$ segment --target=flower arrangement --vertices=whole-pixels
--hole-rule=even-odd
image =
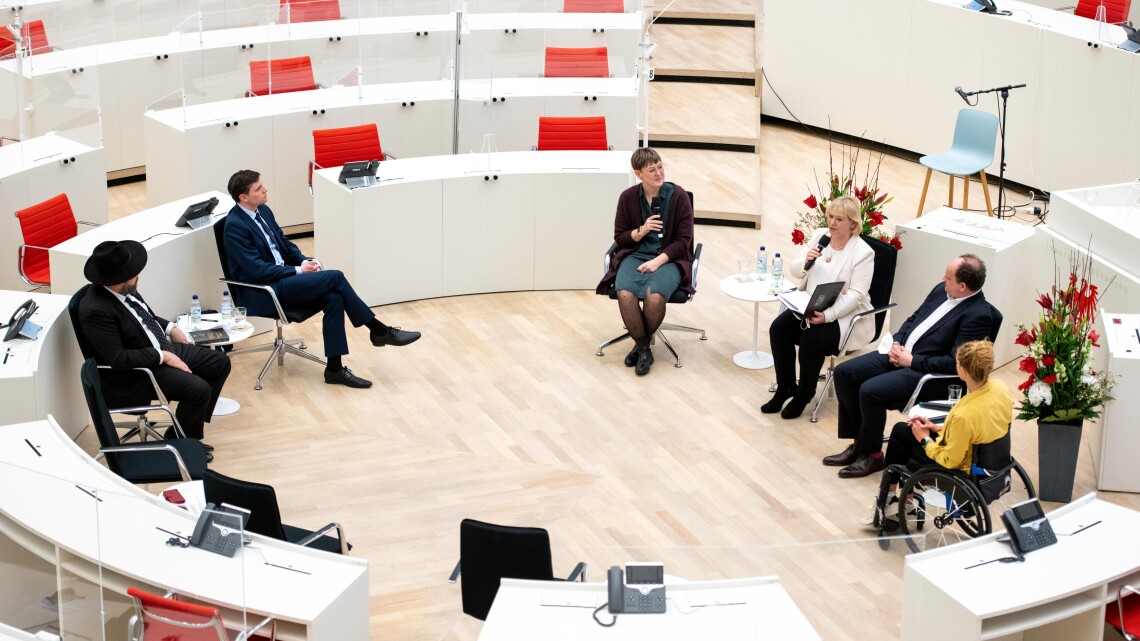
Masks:
[[[1036,301],[1043,309],[1039,322],[1028,327],[1019,324],[1016,343],[1026,348],[1026,354],[1018,368],[1029,375],[1018,389],[1026,394],[1020,404],[1017,418],[1024,420],[1035,419],[1046,422],[1056,422],[1096,418],[1102,405],[1113,398],[1109,395],[1116,382],[1110,373],[1093,371],[1089,364],[1091,350],[1099,346],[1099,337],[1094,327],[1099,292],[1097,286],[1090,283],[1092,260],[1087,253],[1073,256],[1067,283],[1063,285],[1058,273],[1049,292],[1042,294]]]
[[[841,161],[841,174],[836,172],[833,149],[829,146],[829,166],[826,192],[817,179],[816,191],[820,195],[810,194],[803,202],[810,210],[806,212],[801,212],[792,232],[792,242],[802,246],[815,230],[827,226],[826,208],[829,202],[850,193],[860,201],[860,211],[863,223],[861,233],[887,242],[897,249],[902,249],[900,233],[886,230],[882,227],[887,218],[882,208],[894,199],[878,188],[878,177],[883,155],[879,155],[873,169],[871,159],[867,161],[860,187],[857,183],[859,149],[855,147],[849,156],[845,147]]]

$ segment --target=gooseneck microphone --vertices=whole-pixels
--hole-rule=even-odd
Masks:
[[[825,234],[819,239],[816,250],[822,252],[823,249],[829,245],[831,240],[830,236]],[[817,259],[813,258],[806,262],[803,268],[803,273],[806,274],[813,266]]]
[[[963,100],[963,101],[970,105],[969,100],[967,93],[963,90],[961,86],[958,86],[954,88],[956,92]]]

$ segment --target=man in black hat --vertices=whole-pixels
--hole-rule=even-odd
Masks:
[[[96,362],[113,368],[102,372],[104,393],[110,405],[134,405],[149,401],[153,392],[149,382],[131,368],[149,367],[167,399],[178,401],[176,416],[187,437],[203,439],[205,422],[209,421],[224,383],[230,372],[229,358],[223,353],[190,344],[186,334],[174,324],[154,314],[137,292],[138,276],[147,262],[147,252],[141,243],[129,240],[100,242],[86,263],[83,274],[92,284],[79,305],[81,327],[77,328],[95,353]],[[212,446],[206,445],[208,460],[212,460]]]

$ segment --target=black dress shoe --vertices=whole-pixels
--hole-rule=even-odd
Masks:
[[[789,388],[778,388],[771,399],[760,408],[762,413],[770,414],[780,412],[783,405],[786,401],[794,395],[795,390],[794,386]]]
[[[649,372],[654,361],[654,358],[650,347],[647,346],[638,348],[638,357],[635,368],[635,373],[639,376],[643,376]]]
[[[213,462],[214,458],[213,454],[209,452],[205,452],[205,460],[207,464]]]
[[[370,340],[374,346],[383,346],[387,345],[400,346],[404,346],[414,342],[421,337],[421,333],[405,331],[397,327],[389,327],[387,331],[382,333],[370,332]]]
[[[340,370],[332,371],[326,369],[324,375],[325,382],[328,384],[341,384],[353,388],[371,388],[372,382],[354,375],[350,369],[343,366]]]
[[[803,412],[814,396],[809,396],[805,399],[802,395],[798,394],[786,405],[780,413],[783,419],[794,419],[799,417]]]
[[[633,367],[637,364],[639,352],[639,347],[635,345],[633,349],[628,353],[624,360],[624,365],[627,367]]]
[[[861,455],[851,464],[839,470],[838,475],[841,478],[859,478],[868,476],[885,468],[885,462],[884,457],[873,457],[870,455]]]
[[[203,442],[202,444],[203,448],[206,452],[212,452],[216,449],[211,445]]]
[[[839,454],[827,456],[822,459],[822,463],[826,466],[846,466],[852,464],[858,457],[854,442]]]

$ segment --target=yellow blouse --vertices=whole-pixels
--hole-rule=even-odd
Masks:
[[[949,413],[939,437],[925,446],[925,453],[941,466],[969,473],[972,461],[972,446],[981,443],[989,443],[1005,435],[1012,419],[1012,400],[1007,385],[991,377],[986,383],[974,391],[964,395]]]

